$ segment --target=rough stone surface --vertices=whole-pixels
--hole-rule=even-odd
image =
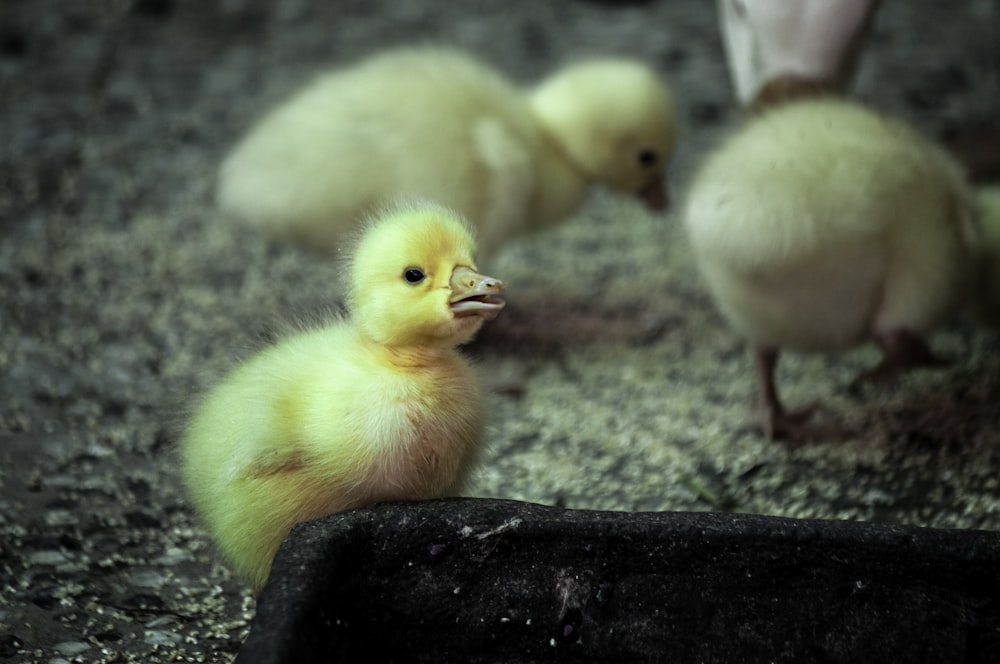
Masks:
[[[174,454],[175,434],[202,390],[287,323],[340,307],[343,294],[339,266],[263,239],[220,217],[212,207],[213,174],[224,153],[255,117],[322,69],[393,44],[439,39],[469,48],[519,80],[532,82],[575,55],[613,52],[645,57],[671,82],[678,101],[681,136],[670,184],[679,196],[699,157],[736,121],[712,3],[564,1],[549,3],[401,1],[214,0],[5,0],[0,7],[0,660],[117,662],[228,661],[235,655],[254,613],[254,599],[221,562],[179,487]],[[678,219],[599,192],[563,227],[509,244],[492,270],[510,284],[510,305],[470,350],[491,380],[502,375],[513,388],[491,397],[488,450],[470,494],[584,509],[718,511],[889,522],[938,527],[1000,529],[1000,361],[996,333],[961,316],[930,337],[933,347],[956,358],[947,371],[914,373],[890,389],[849,392],[850,379],[876,358],[871,347],[840,355],[789,356],[781,368],[781,385],[791,405],[823,399],[827,414],[855,431],[848,439],[795,448],[766,441],[746,425],[755,385],[744,346],[722,323],[694,269]],[[1000,115],[996,75],[1000,7],[994,0],[883,2],[858,79],[857,95],[933,134],[946,134]]]
[[[428,662],[645,661],[718,662],[813,661],[827,663],[873,661],[996,662],[1000,654],[1000,532],[925,529],[858,522],[807,520],[713,513],[627,513],[568,510],[510,501],[458,499],[440,502],[387,505],[336,515],[297,527],[279,552],[269,585],[260,596],[255,623],[236,661],[240,664],[316,663],[334,661]]]

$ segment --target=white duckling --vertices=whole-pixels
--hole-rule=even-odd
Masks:
[[[477,455],[482,423],[480,392],[473,370],[455,349],[501,311],[503,282],[476,272],[473,241],[465,223],[449,212],[432,206],[393,210],[366,229],[357,246],[350,269],[349,304],[354,317],[286,338],[238,367],[208,394],[189,424],[180,447],[183,477],[197,510],[233,567],[251,582],[255,591],[262,589],[278,546],[295,523],[378,501],[439,497],[460,492]]]
[[[830,98],[790,102],[754,117],[707,158],[690,186],[683,217],[699,267],[724,317],[756,350],[768,436],[812,436],[806,421],[811,411],[786,412],[778,396],[773,377],[779,350],[818,351],[841,349],[874,339],[884,352],[884,362],[862,377],[891,381],[907,367],[940,362],[919,337],[960,305],[974,275],[975,214],[963,172],[953,158],[914,130],[850,102]]]
[[[220,208],[256,227],[322,252],[335,252],[345,237],[374,207],[399,196],[417,196],[438,202],[464,215],[476,226],[481,257],[491,256],[505,239],[564,219],[580,205],[589,184],[599,182],[617,190],[641,196],[654,209],[665,207],[664,173],[674,145],[673,105],[667,89],[647,66],[629,59],[611,58],[580,62],[557,73],[533,90],[522,90],[489,66],[458,50],[427,47],[392,50],[322,76],[264,118],[230,153],[220,168],[217,196]]]

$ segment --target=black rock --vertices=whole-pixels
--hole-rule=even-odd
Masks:
[[[633,513],[569,510],[504,500],[454,499],[375,506],[297,525],[279,551],[248,638],[236,658],[239,664],[371,661],[375,662],[690,661],[721,662],[1000,661],[1000,532],[940,530],[857,522],[806,520],[714,513]]]

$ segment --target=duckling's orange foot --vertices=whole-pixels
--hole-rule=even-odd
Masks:
[[[762,415],[761,428],[768,440],[781,440],[794,446],[810,442],[817,442],[845,436],[845,431],[832,423],[823,421],[821,409],[819,403],[813,403],[806,407],[792,412],[785,411],[782,407],[774,408],[766,406]]]
[[[861,383],[870,382],[888,386],[896,382],[901,374],[910,369],[921,367],[943,367],[949,365],[951,361],[934,353],[920,337],[905,330],[899,330],[878,335],[875,338],[883,352],[883,361],[872,369],[862,373],[853,382],[851,388],[856,389]]]

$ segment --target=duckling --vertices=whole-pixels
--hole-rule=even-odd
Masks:
[[[891,382],[907,367],[942,363],[920,336],[960,305],[974,275],[975,214],[965,176],[954,158],[913,129],[845,100],[818,98],[790,102],[753,117],[706,159],[690,185],[683,216],[698,265],[724,317],[755,349],[766,420],[763,428],[769,437],[806,438],[818,433],[807,423],[813,409],[787,412],[779,399],[774,377],[779,350],[824,351],[847,348],[873,339],[885,355],[882,364],[858,378]]]
[[[493,68],[463,52],[439,47],[394,49],[324,75],[265,117],[226,157],[219,172],[217,198],[221,210],[257,228],[327,254],[336,252],[345,236],[374,207],[396,196],[416,196],[434,200],[462,214],[476,226],[481,259],[486,261],[507,238],[560,221],[578,208],[591,182],[639,196],[656,210],[667,204],[663,179],[675,143],[671,94],[647,66],[627,58],[608,58],[579,62],[553,75],[534,89],[521,89]]]
[[[242,363],[207,395],[189,423],[181,443],[182,476],[195,505],[224,554],[259,593],[280,543],[295,523],[379,501],[438,497],[460,493],[476,458],[482,426],[480,391],[474,372],[454,347],[468,341],[486,320],[496,317],[505,304],[498,296],[505,284],[477,272],[470,229],[453,213],[431,206],[397,207],[366,228],[358,243],[349,268],[349,318],[291,336]]]

